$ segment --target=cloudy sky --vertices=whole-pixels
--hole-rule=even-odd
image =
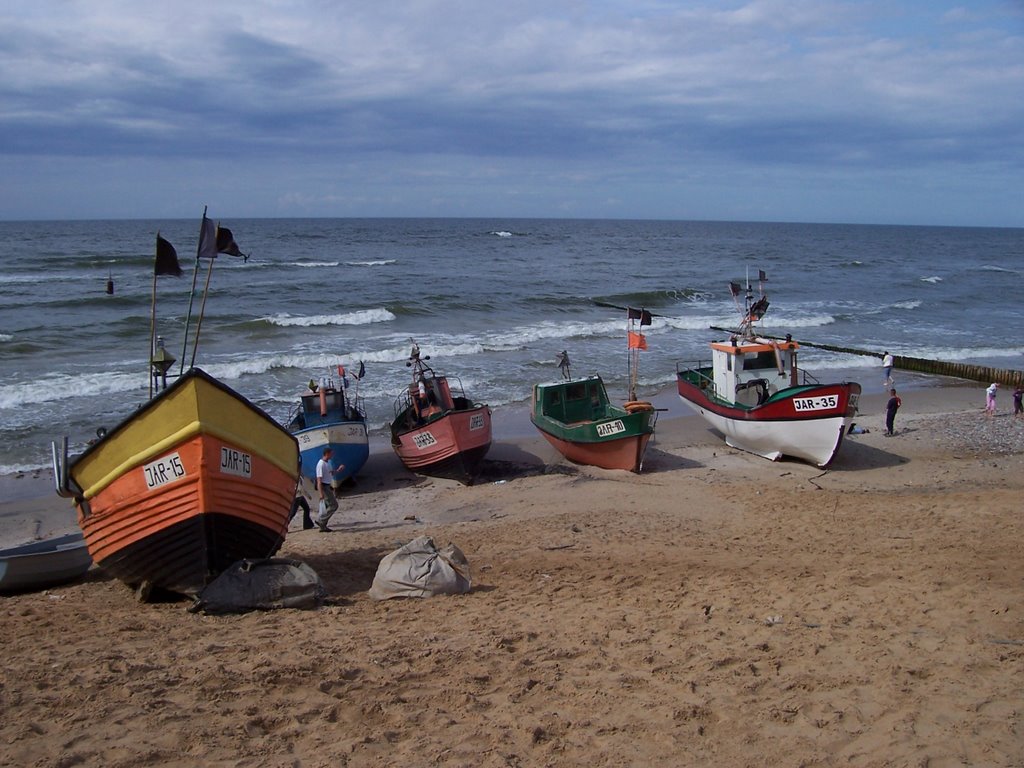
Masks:
[[[5,0],[0,9],[0,219],[192,217],[208,204],[218,217],[391,216],[642,218],[1024,226],[1024,0],[1012,0],[368,0],[212,0],[202,3],[131,0]]]

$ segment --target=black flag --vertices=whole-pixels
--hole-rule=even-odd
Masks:
[[[182,270],[179,264],[177,254],[172,244],[163,238],[158,233],[157,238],[156,254],[154,272],[155,275],[165,275],[182,276]]]
[[[242,257],[247,261],[248,255],[242,253],[234,240],[233,235],[230,229],[217,225],[204,214],[200,234],[200,241],[197,253],[198,258],[216,258],[219,253],[225,253],[229,255]]]
[[[652,314],[645,309],[636,309],[631,307],[627,307],[627,318],[631,320],[639,320],[641,326],[650,325],[652,324]]]
[[[233,235],[230,229],[218,225],[216,233],[216,248],[218,252],[238,257],[242,257],[247,260],[247,255],[242,253],[234,240]]]

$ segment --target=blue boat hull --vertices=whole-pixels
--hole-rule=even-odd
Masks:
[[[333,449],[331,463],[334,470],[344,465],[344,469],[335,475],[335,487],[340,486],[344,481],[358,473],[365,464],[369,455],[369,450],[367,429],[364,421],[345,421],[310,427],[293,432],[300,447],[301,475],[315,481],[316,466],[322,457],[324,448],[329,447]]]

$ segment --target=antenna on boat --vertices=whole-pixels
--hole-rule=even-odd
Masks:
[[[188,332],[200,262],[202,258],[208,258],[210,262],[203,291],[203,298],[196,327],[196,331],[190,363],[190,367],[194,367],[203,317],[205,313],[205,306],[208,295],[213,265],[219,253],[243,257],[244,261],[248,261],[248,255],[241,252],[230,230],[213,222],[207,218],[207,207],[204,206],[197,249],[196,263],[193,275],[193,282],[186,325],[183,347],[182,372],[184,365],[184,356],[187,349]]]
[[[200,256],[202,248],[204,231],[207,220],[207,206],[204,206],[199,235],[199,242],[193,274],[193,278],[190,293],[190,298],[185,327],[181,363],[179,371],[179,375],[183,374],[189,331],[200,264]],[[197,342],[198,340],[198,329],[197,331]]]
[[[432,372],[429,366],[424,361],[431,359],[429,355],[421,355],[419,346],[414,339],[409,339],[412,343],[412,347],[408,361],[405,366],[413,368],[413,375],[414,381],[418,375],[422,378],[425,371]]]
[[[206,216],[206,208],[204,205],[204,212],[201,226],[199,242],[197,249],[197,268],[201,257],[206,256],[210,258],[210,263],[207,269],[206,280],[204,285],[202,301],[196,327],[196,331],[190,363],[190,368],[194,367],[198,346],[202,322],[205,312],[205,307],[208,296],[213,267],[215,263],[218,250],[217,245],[217,227]]]
[[[564,350],[558,355],[557,360],[559,369],[564,380],[571,381],[571,369],[570,371],[571,364],[567,350]]]
[[[628,401],[635,401],[639,370],[639,352],[648,348],[645,335],[641,332],[643,327],[652,323],[652,314],[644,309],[636,309],[627,307],[627,346],[629,351],[628,366]]]
[[[156,348],[151,357],[151,377],[150,392],[151,396],[154,391],[166,389],[167,385],[167,372],[176,360],[175,358],[166,351],[164,344],[164,340],[162,336],[156,336]]]
[[[742,314],[739,332],[742,336],[749,338],[753,336],[753,324],[764,316],[770,304],[764,290],[764,284],[768,279],[764,270],[759,270],[758,278],[759,284],[760,296],[755,302],[753,288],[750,282],[748,267],[746,279],[745,300],[745,308],[741,309],[738,302],[738,298],[741,290],[739,284],[730,282],[730,291]]]
[[[153,396],[157,380],[161,378],[166,389],[166,372],[173,364],[174,358],[168,355],[163,348],[163,338],[156,335],[156,321],[157,277],[161,275],[170,275],[176,277],[180,277],[182,273],[176,251],[169,241],[165,240],[158,231],[156,235],[156,241],[151,304],[149,397]]]

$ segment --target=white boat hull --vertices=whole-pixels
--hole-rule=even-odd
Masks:
[[[696,411],[712,426],[723,434],[728,445],[772,460],[778,460],[784,455],[808,461],[820,467],[828,466],[834,456],[851,422],[851,417],[840,415],[810,420],[773,421],[739,420],[730,418],[701,407],[683,398],[684,402]]]

